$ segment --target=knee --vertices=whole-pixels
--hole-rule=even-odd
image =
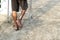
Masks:
[[[25,11],[27,10],[22,10],[23,13],[27,12]]]

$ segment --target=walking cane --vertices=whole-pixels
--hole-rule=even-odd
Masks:
[[[31,13],[32,13],[32,0],[30,0],[30,13]],[[31,20],[33,18],[32,15],[33,14],[31,14],[30,15]]]
[[[9,0],[8,0],[8,4],[7,13],[7,21],[9,24]]]

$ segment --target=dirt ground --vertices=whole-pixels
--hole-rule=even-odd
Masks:
[[[44,0],[40,0],[38,1],[41,1],[41,2],[40,6],[41,4],[40,8],[32,8],[32,12],[30,12],[28,13],[32,15],[31,19],[29,16],[28,18],[29,15],[27,17],[27,13],[25,16],[22,22],[23,22],[23,28],[21,30],[17,31],[16,32],[13,28],[13,24],[10,18],[10,22],[8,24],[7,19],[6,17],[8,17],[4,15],[0,15],[0,40],[60,40],[60,0],[46,0],[46,4]],[[34,1],[34,0],[33,1],[33,3],[35,2],[36,4],[37,4],[38,4],[38,5],[36,5],[34,4],[32,4],[33,6],[31,7],[39,7],[39,4],[39,3],[37,0],[37,3],[36,0]],[[26,16],[27,18],[25,18]]]

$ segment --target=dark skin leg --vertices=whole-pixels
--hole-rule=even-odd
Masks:
[[[12,11],[12,15],[14,23],[14,26],[16,30],[18,30],[17,26],[18,27],[16,20],[17,20],[17,15],[16,11]]]
[[[21,29],[22,27],[23,26],[21,20],[22,22],[22,19],[25,14],[26,10],[22,10],[21,13],[21,15],[17,21],[17,25],[18,24]]]
[[[26,10],[22,10],[21,12],[21,16],[19,18],[21,21],[22,19],[25,14]]]
[[[17,15],[16,11],[13,11],[12,14],[13,19],[15,26],[16,29],[19,29],[19,27],[22,28],[22,22],[21,24],[22,19],[25,14],[26,10],[22,10],[21,13],[21,15],[17,21]]]

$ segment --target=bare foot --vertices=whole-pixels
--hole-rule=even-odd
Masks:
[[[17,24],[17,23],[13,25],[13,27],[16,31],[19,30],[19,26]]]
[[[17,19],[19,20],[16,21],[20,29],[21,29],[23,25],[22,26],[21,20]]]

